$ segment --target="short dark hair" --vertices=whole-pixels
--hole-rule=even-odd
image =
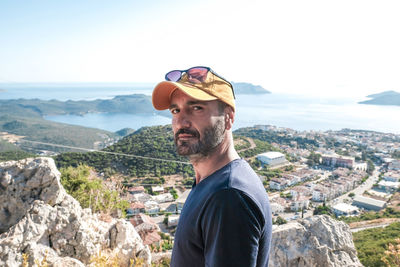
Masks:
[[[221,116],[224,112],[225,110],[225,108],[229,105],[224,102],[219,100],[217,101],[218,103],[218,110]]]

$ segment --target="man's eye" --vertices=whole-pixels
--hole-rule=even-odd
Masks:
[[[202,110],[203,108],[199,106],[193,106],[193,110]]]
[[[172,109],[169,111],[173,114],[175,114],[179,113],[179,109]]]

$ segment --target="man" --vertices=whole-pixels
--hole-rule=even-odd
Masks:
[[[194,168],[196,177],[195,182],[182,210],[176,232],[171,262],[171,266],[183,267],[208,266],[268,266],[271,235],[271,215],[268,197],[260,180],[247,162],[240,158],[234,148],[232,133],[235,113],[235,104],[233,88],[231,84],[207,67],[194,67],[187,70],[177,70],[167,73],[165,81],[158,84],[155,88],[152,96],[153,106],[158,110],[169,109],[172,114],[172,125],[175,143],[179,154],[187,156]]]

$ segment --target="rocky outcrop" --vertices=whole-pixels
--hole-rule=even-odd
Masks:
[[[98,215],[94,214],[88,209],[82,209],[78,202],[66,193],[60,182],[60,175],[52,159],[46,158],[38,158],[19,161],[0,162],[0,266],[20,266],[24,260],[28,262],[29,266],[33,266],[35,262],[40,262],[45,258],[49,266],[84,266],[90,265],[90,260],[93,255],[110,255],[118,260],[120,266],[129,266],[131,259],[141,259],[148,267],[151,261],[149,248],[143,244],[140,237],[132,225],[128,221],[112,219],[110,223],[100,220]]]
[[[25,259],[29,266],[34,266],[36,262],[40,262],[45,258],[49,266],[89,266],[93,264],[90,260],[93,255],[110,256],[117,260],[120,266],[129,266],[130,259],[139,259],[149,267],[151,260],[150,252],[131,223],[127,221],[113,219],[109,222],[102,221],[98,215],[94,214],[88,209],[82,209],[77,201],[66,193],[60,182],[60,175],[52,159],[46,158],[39,158],[0,163],[0,266],[21,266]],[[357,257],[350,230],[347,224],[335,220],[328,216],[315,216],[276,227],[273,231],[270,261],[270,266],[304,267],[335,266],[362,266]],[[144,219],[134,221],[135,225],[143,225],[141,231],[146,234],[154,230],[150,224],[143,224]]]
[[[326,215],[319,215],[279,226],[273,229],[270,262],[270,266],[303,267],[343,267],[341,266],[351,267],[362,266],[357,256],[349,226],[343,222],[337,221]]]

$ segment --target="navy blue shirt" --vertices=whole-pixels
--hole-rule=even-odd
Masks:
[[[180,216],[175,236],[171,262],[171,266],[176,267],[217,266],[239,266],[243,267],[254,266],[268,266],[272,225],[270,207],[267,194],[259,178],[244,159],[236,159],[203,180],[198,185],[194,185],[185,203]]]

